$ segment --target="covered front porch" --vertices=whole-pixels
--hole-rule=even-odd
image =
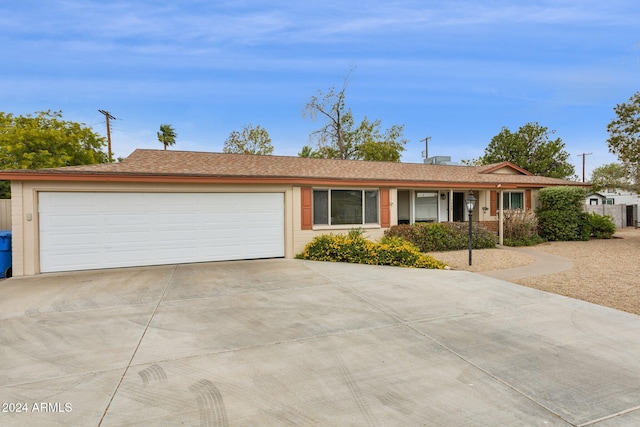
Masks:
[[[511,209],[533,209],[532,193],[530,189],[498,189],[494,190],[486,189],[465,190],[457,189],[407,189],[397,188],[397,224],[405,224],[439,222],[467,222],[470,218],[464,201],[471,191],[476,199],[476,203],[472,216],[473,221],[484,224],[497,233],[502,245],[503,233],[503,227],[501,211]]]
[[[465,199],[470,191],[462,191],[458,189],[441,190],[425,189],[397,189],[397,210],[398,224],[410,224],[420,222],[464,222],[468,221],[468,214],[465,204]],[[483,221],[482,215],[487,212],[486,205],[489,203],[482,203],[482,200],[487,192],[482,190],[476,190],[472,191],[478,202],[473,214],[474,221]],[[485,207],[484,212],[481,207]]]

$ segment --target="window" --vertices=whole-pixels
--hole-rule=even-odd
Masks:
[[[378,190],[313,190],[313,225],[347,225],[378,224]]]
[[[524,194],[521,192],[503,192],[503,209],[524,209]],[[500,201],[498,195],[497,202],[497,209],[499,209],[499,205]]]
[[[605,203],[608,205],[614,205],[615,203],[614,199],[612,198],[607,198]]]
[[[328,191],[313,191],[313,224],[329,224],[328,217]]]
[[[590,205],[598,205],[598,199],[596,198],[591,198],[590,200],[589,198]]]
[[[419,191],[415,193],[415,222],[436,222],[438,219],[438,192],[427,192]]]

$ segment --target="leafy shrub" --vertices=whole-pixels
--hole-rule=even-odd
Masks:
[[[379,242],[373,242],[365,238],[359,230],[351,230],[348,235],[340,234],[323,234],[315,237],[296,258],[301,259],[321,261],[357,263],[375,265],[385,265],[437,269],[443,269],[447,265],[429,256],[421,253],[419,249],[409,242],[399,237],[384,236]]]
[[[430,252],[459,250],[468,248],[468,223],[418,223],[410,225],[400,225],[394,226],[385,232],[385,236],[390,236],[400,237],[412,243],[416,246],[423,252]],[[474,249],[495,248],[496,244],[496,235],[481,225],[474,223],[472,233],[472,244]]]
[[[583,209],[583,205],[586,194],[586,190],[580,187],[560,186],[555,187],[549,187],[541,189],[539,193],[539,197],[541,205],[541,210],[564,210],[581,212]]]
[[[510,238],[505,237],[503,241],[504,246],[516,247],[529,246],[534,246],[545,242],[546,240],[538,235],[528,237]]]
[[[505,246],[533,246],[544,242],[545,240],[538,235],[538,222],[534,212],[530,210],[518,209],[504,210],[504,240],[503,242]]]
[[[538,211],[539,231],[540,236],[550,241],[570,241],[589,240],[591,232],[589,214],[581,212],[546,210],[548,211]]]
[[[596,213],[592,212],[590,216],[591,235],[596,238],[601,239],[611,239],[616,230],[616,227],[613,221],[611,216],[603,216]]]
[[[542,207],[537,211],[538,225],[538,230],[541,237],[547,240],[554,241],[565,241],[588,240],[591,233],[591,226],[589,214],[583,212],[583,205],[586,194],[585,190],[581,188],[564,186],[551,187],[540,190],[539,195]]]

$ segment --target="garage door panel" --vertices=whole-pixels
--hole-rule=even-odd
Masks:
[[[168,225],[169,227],[173,227],[181,225],[181,224],[192,225],[197,222],[200,222],[201,214],[185,213],[178,213],[172,212],[170,213],[161,213],[153,215],[153,224],[160,225]],[[200,206],[199,209],[203,209]]]
[[[130,230],[132,231],[118,232],[110,232],[105,235],[105,240],[104,242],[107,247],[112,247],[116,248],[116,245],[137,244],[141,245],[145,242],[148,242],[152,237],[152,233],[148,231],[144,231]]]
[[[41,238],[40,244],[55,248],[60,248],[70,246],[78,247],[79,246],[90,248],[95,246],[96,241],[100,239],[100,234],[96,232],[78,233],[77,230],[69,230],[67,232],[61,233],[51,233],[43,238]]]
[[[59,229],[63,227],[72,229],[78,227],[96,227],[99,223],[99,218],[85,215],[73,214],[68,216],[60,215],[50,215],[40,219],[40,230],[49,230],[53,228]]]
[[[52,255],[52,262],[61,267],[60,271],[82,270],[100,268],[95,264],[95,259],[100,257],[102,253],[101,251],[90,251],[86,250],[78,255],[64,254],[57,255],[57,254]]]
[[[276,193],[82,193],[44,192],[39,194],[40,256],[42,272],[193,262],[278,257],[284,256],[284,193]]]
[[[112,225],[117,227],[122,226],[142,227],[146,227],[149,223],[150,216],[148,213],[144,214],[116,214],[112,213],[110,214],[103,214],[103,220],[104,224],[111,226]]]

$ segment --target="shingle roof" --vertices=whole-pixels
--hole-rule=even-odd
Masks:
[[[434,165],[410,163],[376,162],[276,156],[267,156],[185,151],[138,149],[120,163],[90,165],[23,171],[0,171],[0,179],[23,180],[45,179],[74,180],[80,177],[98,181],[123,177],[136,180],[161,181],[163,177],[175,180],[191,178],[214,182],[221,179],[241,181],[245,179],[298,183],[327,181],[364,182],[368,181],[393,185],[426,185],[445,186],[455,184],[461,186],[472,184],[487,186],[505,185],[539,187],[559,185],[584,185],[577,182],[524,174],[522,169],[508,163],[480,166]],[[516,174],[494,173],[502,167],[510,167],[520,173]]]

